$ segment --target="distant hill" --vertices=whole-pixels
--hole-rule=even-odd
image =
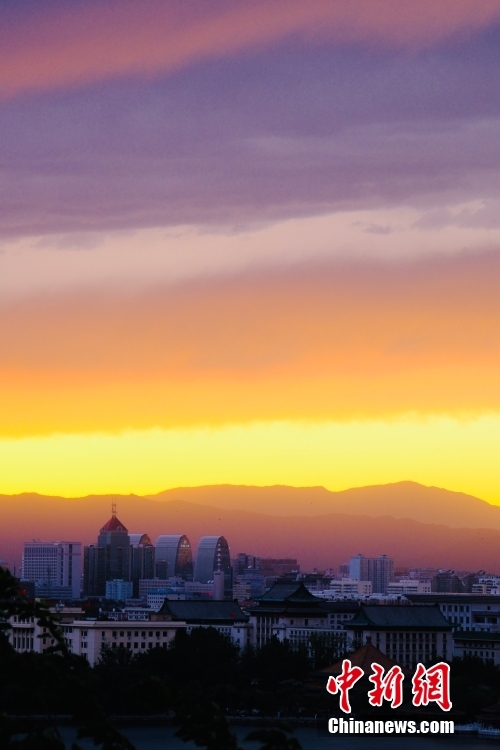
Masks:
[[[441,524],[454,528],[500,528],[500,506],[492,505],[476,497],[435,487],[427,487],[417,483],[407,481],[392,484],[362,487],[338,492],[333,492],[321,487],[308,487],[300,488],[284,486],[259,487],[223,485],[173,489],[149,496],[162,501],[180,500],[232,510],[244,510],[275,516],[290,516],[297,515],[316,516],[338,513],[376,517],[389,515],[395,518],[409,518],[424,523]]]
[[[276,503],[290,497],[292,503],[311,492],[311,498],[356,496],[357,489],[343,493],[330,493],[320,488],[297,490],[290,488],[226,488],[201,488],[171,491],[174,496],[171,501],[135,496],[93,496],[71,499],[30,494],[0,497],[0,557],[18,565],[23,542],[34,538],[51,539],[72,539],[87,544],[96,540],[98,529],[109,519],[111,500],[116,499],[118,506],[118,516],[131,532],[148,532],[154,541],[160,533],[187,533],[194,549],[203,534],[223,534],[228,540],[233,555],[241,551],[262,555],[297,557],[303,569],[334,567],[359,552],[369,555],[387,554],[394,557],[398,566],[427,565],[475,570],[483,568],[495,572],[500,568],[500,528],[457,528],[405,518],[372,515],[379,509],[371,508],[371,515],[359,515],[360,506],[353,503],[348,512],[340,512],[335,508],[325,515],[269,515],[269,506],[266,513],[217,507],[207,504],[210,494],[219,491],[219,505],[233,493],[235,498],[250,499],[253,493],[255,507],[259,506],[261,493],[268,502],[271,495]],[[467,496],[412,484],[389,485],[388,497],[395,491],[416,488],[416,493],[429,491],[433,497],[458,497],[459,517],[465,518]],[[185,498],[191,493],[205,496],[205,504],[179,499],[182,494]],[[482,508],[482,501],[470,497],[473,505]],[[422,512],[410,502],[409,512]],[[380,493],[385,488],[365,488]],[[500,510],[484,503],[494,513]]]

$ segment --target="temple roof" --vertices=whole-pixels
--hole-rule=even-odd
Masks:
[[[309,603],[314,602],[319,603],[320,599],[316,597],[305,587],[303,583],[285,580],[277,580],[274,584],[265,594],[258,598],[258,601],[265,602],[305,602]]]
[[[166,598],[158,614],[169,615],[175,620],[185,621],[189,623],[194,621],[203,623],[218,622],[245,622],[249,619],[242,611],[237,602],[233,601],[196,600],[186,601],[170,600]]]
[[[451,630],[453,626],[446,620],[438,606],[398,605],[394,606],[388,605],[362,605],[358,614],[351,620],[344,624],[346,629],[372,628],[383,629],[404,628],[430,630]]]

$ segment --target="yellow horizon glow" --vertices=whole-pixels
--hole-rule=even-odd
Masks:
[[[500,442],[500,413],[462,421],[447,417],[420,418],[411,414],[391,421],[310,422],[286,421],[237,424],[214,428],[132,430],[116,434],[58,434],[47,436],[0,440],[0,493],[7,494],[35,491],[42,494],[70,496],[113,493],[145,495],[176,487],[222,484],[313,486],[321,485],[331,490],[408,480],[474,495],[494,504],[500,504],[499,448]]]

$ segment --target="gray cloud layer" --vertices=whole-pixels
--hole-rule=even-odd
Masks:
[[[230,63],[214,63],[153,84],[127,82],[54,97],[33,97],[0,106],[0,236],[125,228],[186,223],[245,225],[255,222],[346,209],[406,203],[433,209],[426,226],[469,221],[491,226],[489,211],[460,219],[446,211],[451,203],[500,197],[500,77],[493,75],[500,56],[497,34],[493,33],[467,45],[435,51],[415,58],[371,56],[355,50],[337,52],[284,49]]]

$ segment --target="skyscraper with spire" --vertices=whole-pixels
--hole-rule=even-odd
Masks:
[[[84,548],[84,594],[90,596],[106,596],[106,581],[117,580],[130,580],[130,540],[127,528],[121,523],[116,514],[116,504],[112,503],[112,515],[108,522],[100,529],[96,545],[90,545]]]

